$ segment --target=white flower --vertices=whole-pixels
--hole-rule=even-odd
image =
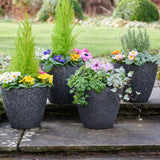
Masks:
[[[41,60],[45,60],[49,59],[50,55],[48,54],[44,55],[41,57]]]

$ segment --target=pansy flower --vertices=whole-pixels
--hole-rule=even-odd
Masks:
[[[55,55],[53,59],[53,60],[64,63],[67,61],[61,57],[63,56],[59,55],[57,56]]]
[[[95,71],[99,70],[100,66],[99,61],[95,61],[92,65],[92,69]]]
[[[51,50],[47,49],[49,50],[44,51],[43,54],[46,55],[51,53]]]
[[[93,58],[93,57],[90,52],[86,49],[84,48],[82,51],[81,49],[80,56],[83,60],[84,61],[86,61]]]

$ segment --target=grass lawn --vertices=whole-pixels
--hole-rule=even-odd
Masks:
[[[75,47],[82,49],[82,48],[86,48],[95,56],[106,55],[110,54],[113,50],[120,49],[121,49],[120,36],[124,34],[127,30],[126,28],[110,28],[103,26],[104,27],[94,26],[78,26],[75,28],[75,32],[80,34],[79,35],[77,40],[77,44]],[[12,53],[14,49],[14,37],[16,36],[16,32],[18,27],[18,24],[14,23],[0,23],[0,54],[12,54]],[[33,32],[36,38],[36,48],[42,48],[49,49],[51,48],[50,43],[51,45],[50,40],[52,28],[52,24],[33,24]],[[148,29],[151,41],[151,49],[160,49],[160,30],[154,29]]]

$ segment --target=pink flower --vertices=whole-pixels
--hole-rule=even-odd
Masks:
[[[136,57],[132,55],[128,55],[128,59],[130,60],[134,60],[135,58]]]
[[[125,55],[119,54],[114,57],[113,58],[113,59],[118,60],[124,60],[122,59],[126,56]]]
[[[93,57],[90,52],[86,49],[85,48],[80,51],[80,57],[84,60],[82,61],[86,61],[93,58]]]
[[[40,69],[39,70],[39,74],[48,74],[46,72]]]
[[[72,51],[75,52],[76,54],[80,54],[81,50],[76,48]]]
[[[102,69],[104,69],[106,72],[111,71],[113,70],[113,65],[110,63],[108,63],[104,65],[103,64]]]
[[[99,62],[100,61],[95,61],[93,65],[92,63],[92,69],[95,71],[99,70],[100,65]]]
[[[129,55],[132,56],[137,56],[138,54],[138,52],[133,50],[134,51],[129,52]]]

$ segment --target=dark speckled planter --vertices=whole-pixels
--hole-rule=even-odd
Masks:
[[[73,95],[69,93],[70,90],[68,86],[67,85],[67,78],[68,78],[76,72],[80,67],[81,66],[75,66],[67,65],[69,66],[55,67],[57,66],[53,67],[53,69],[48,73],[54,75],[53,80],[53,82],[55,86],[54,88],[50,88],[48,94],[48,98],[51,103],[60,104],[71,104],[73,101]]]
[[[114,66],[115,68],[119,68],[119,67],[123,66],[127,74],[130,71],[134,71],[133,77],[130,83],[131,85],[132,91],[133,89],[133,95],[132,93],[130,102],[134,102],[136,103],[143,102],[147,102],[151,94],[154,84],[156,76],[157,70],[157,65],[153,63],[145,63],[145,64],[141,66],[133,65],[135,64],[130,65],[122,64],[115,63]],[[135,93],[135,91],[141,92],[141,94],[137,97]]]
[[[82,123],[83,123],[84,127],[91,129],[107,129],[113,127],[113,125],[116,119],[119,109],[120,104],[120,100],[117,98],[116,94],[110,91],[110,88],[105,88],[107,89],[100,92],[102,93],[99,94],[94,91],[93,90],[89,92],[90,97],[88,99],[88,104],[87,106],[83,106],[77,105]]]
[[[7,117],[12,128],[21,129],[27,129],[39,127],[43,117],[46,105],[47,96],[47,92],[48,88],[44,87],[46,88],[42,88],[22,89],[12,89],[8,91],[6,89],[2,88],[2,97],[4,105],[5,110],[7,115]]]

